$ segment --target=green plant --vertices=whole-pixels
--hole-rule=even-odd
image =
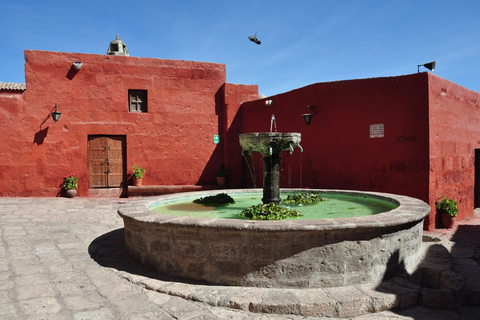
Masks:
[[[215,172],[216,177],[225,177],[227,176],[227,172],[226,167],[222,164],[216,172],[216,174]]]
[[[75,189],[78,187],[78,179],[73,172],[70,174],[65,176],[64,178],[63,185],[64,190]]]
[[[143,178],[146,171],[144,168],[141,168],[135,165],[133,168],[133,177],[138,178]]]
[[[301,204],[305,205],[308,204],[314,204],[323,201],[328,201],[319,195],[315,193],[298,193],[296,194],[292,194],[287,196],[287,199],[283,200],[283,202],[290,204],[298,205]]]
[[[270,203],[266,204],[261,204],[252,206],[246,209],[239,213],[240,216],[250,219],[255,220],[280,220],[285,219],[289,217],[296,217],[303,216],[297,210],[293,210],[289,209],[279,206],[274,203]]]
[[[457,202],[455,200],[446,198],[442,195],[441,197],[438,197],[435,203],[436,209],[438,214],[444,214],[449,215],[453,217],[457,216],[458,212]]]
[[[216,206],[228,204],[233,203],[235,203],[234,199],[225,193],[221,193],[213,196],[208,196],[193,200],[193,202],[199,204],[207,206]]]

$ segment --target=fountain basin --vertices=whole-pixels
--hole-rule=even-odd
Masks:
[[[313,192],[329,192],[361,197],[373,197],[399,204],[396,209],[369,216],[335,219],[272,221],[260,221],[214,218],[202,218],[166,215],[153,212],[149,208],[160,203],[190,196],[203,196],[215,194],[219,191],[198,192],[159,196],[131,201],[119,208],[118,213],[124,219],[126,250],[132,257],[166,275],[195,280],[202,280],[212,284],[243,286],[289,288],[317,288],[371,283],[376,284],[398,272],[414,270],[419,260],[419,251],[422,239],[423,220],[431,210],[425,202],[410,197],[379,193],[332,190],[311,190]],[[227,193],[253,192],[251,188],[245,190],[221,190]],[[287,189],[290,192],[306,190]]]
[[[258,132],[256,133],[245,133],[239,135],[239,142],[243,150],[244,151],[248,151],[250,155],[253,150],[261,153],[265,157],[280,153],[289,149],[292,154],[295,147],[301,148],[300,144],[301,138],[301,133],[262,132]]]

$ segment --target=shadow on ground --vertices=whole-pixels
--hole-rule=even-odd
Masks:
[[[141,264],[130,257],[126,251],[124,232],[124,228],[120,228],[112,231],[100,236],[92,241],[88,248],[89,256],[102,267],[111,268],[129,273],[163,281],[171,281],[180,283],[208,285],[207,283],[166,276],[161,274],[149,267]]]
[[[402,310],[393,310],[396,314],[414,319],[473,319],[480,319],[480,227],[478,218],[472,222],[458,225],[454,230],[438,229],[433,232],[426,232],[423,243],[425,250],[424,257],[415,272],[406,276],[411,284],[418,287],[416,308],[409,308]]]

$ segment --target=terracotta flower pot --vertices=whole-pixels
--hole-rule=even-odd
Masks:
[[[143,180],[143,178],[139,178],[133,177],[133,182],[134,186],[142,186]]]
[[[226,177],[216,177],[218,186],[222,186],[221,187],[225,186]]]
[[[77,189],[67,189],[65,192],[67,197],[69,198],[73,198],[77,196]]]
[[[447,214],[440,214],[440,218],[442,227],[445,228],[450,229],[454,226],[455,218],[454,216],[451,216]]]

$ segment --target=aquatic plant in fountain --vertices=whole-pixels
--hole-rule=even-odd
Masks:
[[[266,204],[261,204],[252,206],[242,211],[239,215],[246,218],[254,220],[278,220],[285,219],[290,217],[294,217],[303,216],[298,211],[293,209],[289,209],[279,206],[274,203],[268,203]]]
[[[326,199],[322,198],[319,194],[315,193],[295,193],[297,194],[292,194],[287,196],[287,199],[283,200],[284,203],[292,204],[297,205],[306,205],[315,204],[319,202],[326,201],[328,201]]]
[[[207,196],[203,197],[193,200],[194,203],[199,204],[206,206],[215,206],[224,205],[228,204],[235,203],[234,199],[232,197],[225,193],[221,193],[216,195],[211,196]]]

